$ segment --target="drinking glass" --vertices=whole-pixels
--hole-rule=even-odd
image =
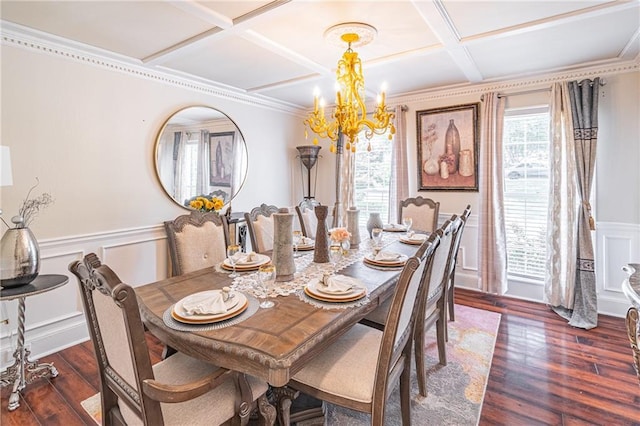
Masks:
[[[241,247],[238,245],[233,244],[228,246],[227,247],[226,252],[228,261],[232,266],[233,267],[233,271],[229,276],[229,277],[234,278],[238,277],[240,275],[236,273],[236,259],[235,255],[241,251]]]
[[[294,257],[298,257],[299,255],[298,250],[298,246],[302,240],[303,235],[301,231],[297,230],[293,231],[293,239]]]
[[[272,289],[276,278],[276,267],[272,264],[266,264],[260,266],[258,270],[258,280],[257,282],[260,287],[260,291],[259,296],[262,302],[258,305],[262,308],[272,308],[275,304],[273,301],[267,300],[269,291]]]
[[[412,226],[412,218],[410,217],[404,217],[402,220],[402,222],[406,229],[405,230],[408,235]]]
[[[373,239],[373,250],[375,254],[379,254],[376,252],[379,252],[381,247],[382,247],[382,228],[373,228],[371,231],[371,236]]]
[[[332,243],[329,248],[329,257],[331,262],[333,266],[333,273],[335,274],[336,272],[337,264],[341,258],[343,254],[343,249],[341,244],[339,243]]]

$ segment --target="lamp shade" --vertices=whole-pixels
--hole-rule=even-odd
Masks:
[[[10,186],[13,184],[12,175],[12,171],[10,153],[10,148],[7,146],[0,146],[0,186]]]

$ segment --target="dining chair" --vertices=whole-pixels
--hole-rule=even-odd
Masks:
[[[250,238],[253,251],[259,253],[263,253],[267,251],[272,250],[274,238],[274,224],[272,215],[278,211],[278,206],[263,204],[258,207],[254,208],[249,212],[245,214],[245,219]]]
[[[458,253],[463,232],[467,221],[471,213],[471,205],[467,205],[460,218],[462,222],[453,238],[454,239],[452,251],[453,253],[453,264],[450,268],[450,276],[447,289],[447,299],[448,305],[447,309],[449,313],[449,321],[455,321],[454,303],[455,283],[455,273],[458,260]],[[446,335],[446,339],[448,342],[448,327],[445,327]]]
[[[229,243],[228,227],[225,217],[212,212],[193,211],[189,214],[182,215],[171,221],[165,221],[164,225],[167,237],[171,263],[171,276],[175,276],[216,265],[223,261],[226,257],[226,248]]]
[[[433,256],[432,266],[430,271],[422,276],[424,292],[419,295],[416,311],[419,313],[415,324],[414,343],[416,370],[420,395],[426,396],[425,341],[425,335],[435,324],[439,361],[440,365],[447,365],[446,352],[446,286],[449,269],[449,261],[452,251],[453,234],[459,225],[459,219],[455,215],[435,231],[431,233],[425,244],[437,234],[439,240],[439,244]],[[386,301],[360,321],[364,324],[379,329],[384,329],[388,320],[389,305]]]
[[[246,425],[252,410],[256,404],[263,422],[272,426],[275,421],[275,409],[266,399],[267,383],[256,378],[214,366],[179,353],[152,366],[134,289],[121,281],[114,271],[102,264],[96,255],[92,253],[84,257],[83,262],[77,261],[70,264],[69,269],[78,279],[81,296],[99,369],[101,402],[103,425],[125,424],[166,425],[186,424],[195,425],[223,424]]]
[[[314,209],[306,206],[296,206],[295,209],[297,216],[299,220],[301,230],[304,236],[315,240],[315,236],[317,227],[317,220]]]
[[[288,386],[326,402],[358,411],[370,414],[372,426],[382,426],[384,422],[386,401],[395,386],[399,381],[402,419],[403,425],[411,425],[410,388],[411,361],[414,323],[416,319],[414,306],[421,289],[421,276],[425,270],[429,270],[440,237],[434,236],[422,260],[412,256],[406,263],[395,286],[386,326],[383,331],[360,324],[356,324],[324,350],[310,358],[307,364],[291,378]]]
[[[408,217],[412,218],[412,229],[428,232],[434,232],[437,228],[440,203],[428,198],[424,198],[421,196],[401,200],[399,204],[398,215],[398,220],[401,224],[403,218]]]

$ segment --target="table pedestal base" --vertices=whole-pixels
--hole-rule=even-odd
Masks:
[[[19,407],[20,392],[24,389],[27,383],[30,383],[39,378],[48,376],[53,378],[58,376],[58,372],[52,363],[44,363],[40,364],[37,360],[29,360],[30,351],[25,346],[24,340],[25,298],[21,297],[19,300],[18,310],[18,341],[17,348],[13,355],[15,359],[13,364],[0,374],[0,386],[4,387],[13,384],[13,389],[9,399],[8,410],[12,411]]]

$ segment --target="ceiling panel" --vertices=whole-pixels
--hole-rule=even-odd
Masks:
[[[494,40],[484,43],[480,42],[467,48],[485,78],[496,78],[506,75],[511,75],[565,67],[569,64],[584,64],[596,61],[615,60],[638,29],[640,17],[628,11],[621,11],[610,15],[597,17],[578,22],[572,22],[565,25]]]
[[[272,2],[270,0],[262,1],[241,0],[243,1],[234,0],[236,1],[197,1],[197,3],[215,12],[219,13],[232,19],[235,19]]]
[[[169,68],[246,90],[272,83],[276,81],[287,80],[311,74],[307,68],[275,54],[239,37],[232,36],[198,44],[197,48],[189,50],[179,57],[173,57],[162,65]]]
[[[15,1],[2,1],[1,9],[2,19],[92,46],[98,47],[115,53],[139,59],[143,58],[192,36],[209,29],[211,25],[193,15],[183,11],[166,2],[156,1],[152,2],[58,1],[19,2]]]
[[[463,38],[478,34],[502,29],[583,9],[609,2],[604,1],[453,1],[445,2],[444,7],[461,37]]]

